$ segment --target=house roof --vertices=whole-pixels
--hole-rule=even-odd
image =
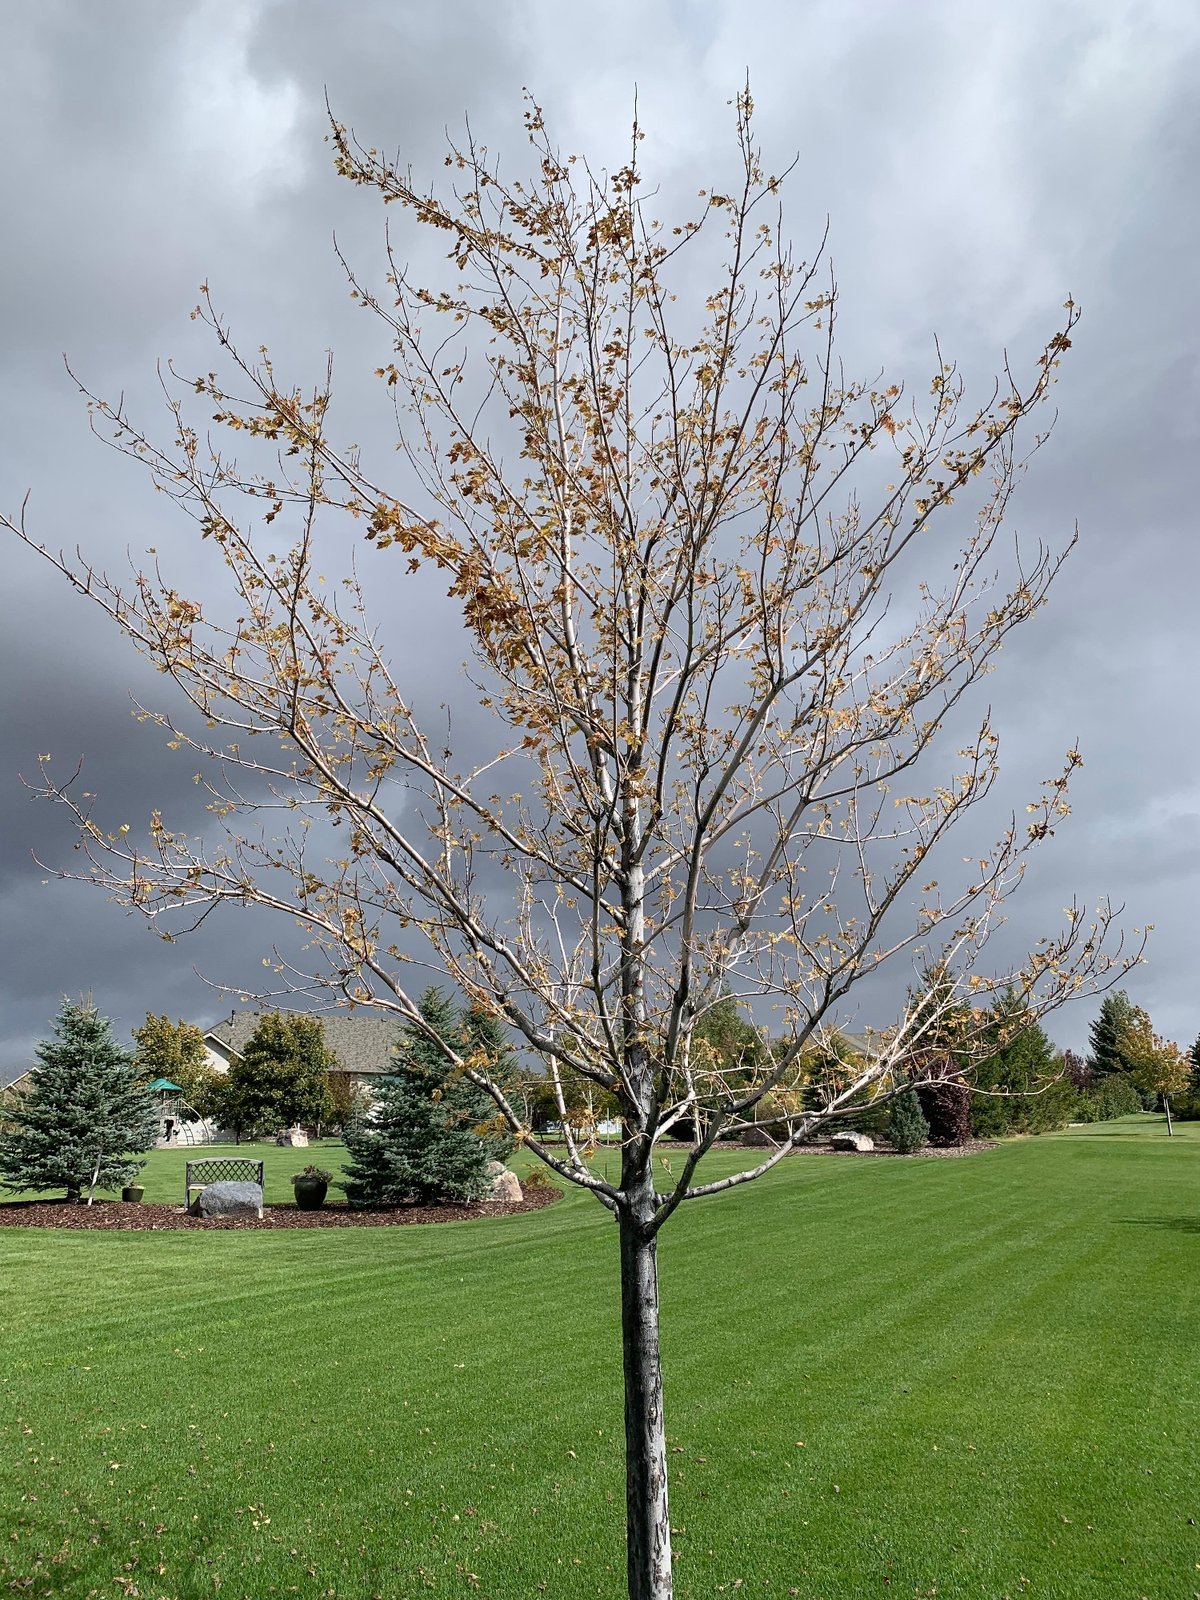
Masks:
[[[9,1067],[0,1067],[0,1090],[12,1087],[28,1076],[34,1069],[27,1067],[11,1066]]]
[[[857,1055],[869,1057],[878,1053],[881,1036],[880,1032],[868,1027],[859,1032],[852,1032],[836,1027],[827,1030],[829,1034],[838,1035]]]
[[[326,1042],[337,1059],[339,1070],[356,1075],[384,1075],[392,1070],[392,1051],[400,1026],[394,1017],[360,1014],[337,1014],[314,1017],[321,1024]],[[266,1012],[245,1011],[235,1013],[207,1030],[204,1038],[215,1042],[227,1052],[239,1055]]]

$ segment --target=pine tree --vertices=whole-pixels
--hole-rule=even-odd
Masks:
[[[93,1004],[64,1001],[54,1025],[54,1037],[36,1046],[38,1063],[29,1090],[9,1105],[0,1135],[0,1182],[13,1191],[65,1188],[68,1200],[78,1200],[87,1187],[90,1203],[97,1188],[113,1189],[132,1181],[144,1163],[135,1157],[154,1146],[158,1132],[157,1107],[135,1068],[133,1055],[115,1042],[109,1021],[99,1016]]]
[[[1090,1027],[1088,1065],[1095,1077],[1100,1078],[1116,1073],[1128,1074],[1132,1063],[1121,1047],[1121,1037],[1135,1024],[1138,1014],[1125,991],[1119,990],[1105,996],[1098,1015]]]
[[[889,1124],[889,1140],[895,1150],[902,1154],[913,1154],[928,1144],[930,1129],[916,1094],[911,1088],[892,1103]]]
[[[487,1163],[506,1156],[512,1141],[498,1125],[493,1103],[465,1077],[448,1072],[444,1054],[422,1029],[411,1023],[404,1028],[397,1046],[393,1072],[380,1084],[372,1113],[344,1133],[351,1159],[343,1188],[353,1205],[466,1201],[482,1197],[488,1189]],[[458,1052],[470,1054],[474,1049],[508,1050],[501,1029],[479,1013],[460,1014],[443,991],[431,987],[420,997],[419,1008],[426,1025]]]
[[[1148,1014],[1140,1007],[1133,1005],[1125,991],[1117,991],[1104,997],[1099,1013],[1090,1030],[1090,1051],[1088,1063],[1097,1079],[1119,1075],[1135,1089],[1143,1109],[1153,1109],[1157,1098],[1151,1091],[1138,1087],[1136,1080],[1137,1062],[1128,1047],[1128,1041],[1150,1025]]]
[[[262,1130],[274,1132],[297,1123],[316,1125],[329,1116],[332,1107],[326,1074],[339,1069],[337,1059],[327,1046],[319,1018],[273,1012],[262,1017],[228,1075],[220,1116],[240,1133]]]
[[[976,1136],[986,1138],[1012,1133],[1036,1133],[1064,1126],[1071,1118],[1076,1097],[1076,1087],[1062,1077],[1064,1065],[1053,1044],[1013,988],[996,998],[984,1039],[992,1045],[991,1053],[977,1066],[974,1086],[985,1093],[972,1095],[971,1122]]]

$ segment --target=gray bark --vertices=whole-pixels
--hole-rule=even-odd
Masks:
[[[665,1434],[660,1356],[656,1240],[652,1225],[653,1207],[652,1175],[646,1171],[634,1193],[625,1188],[625,1203],[619,1210],[627,1502],[627,1575],[629,1600],[672,1600],[672,1573]]]

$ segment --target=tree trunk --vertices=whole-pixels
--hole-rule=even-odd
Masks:
[[[671,1553],[663,1398],[660,1360],[656,1239],[646,1231],[646,1206],[631,1196],[632,1206],[620,1212],[621,1284],[627,1499],[627,1575],[629,1600],[670,1600],[672,1593]],[[652,1178],[646,1178],[652,1196]]]
[[[1166,1112],[1168,1136],[1173,1136],[1173,1130],[1171,1112],[1168,1095],[1163,1096],[1164,1107]]]

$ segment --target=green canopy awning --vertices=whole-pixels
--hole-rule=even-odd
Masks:
[[[155,1093],[172,1092],[183,1093],[182,1087],[164,1078],[157,1078],[148,1085],[150,1091]]]

